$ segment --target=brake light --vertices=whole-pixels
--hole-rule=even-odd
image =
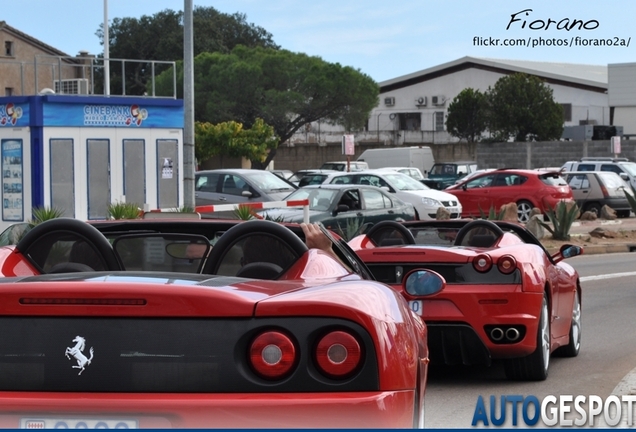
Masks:
[[[279,379],[283,378],[289,374],[296,362],[296,349],[291,339],[283,333],[276,331],[268,331],[255,338],[250,347],[250,361],[253,368],[260,376],[266,379]]]
[[[333,331],[324,336],[317,344],[315,356],[318,367],[322,373],[329,377],[338,379],[345,378],[357,369],[361,361],[361,349],[359,344],[355,337],[350,334],[343,331]]]
[[[485,254],[481,254],[477,256],[476,256],[473,261],[473,267],[479,272],[486,272],[490,270],[492,266],[492,259],[489,255]]]
[[[513,256],[509,255],[504,256],[500,257],[497,263],[498,268],[501,273],[508,274],[512,273],[516,268],[516,260]]]
[[[609,195],[609,194],[605,186],[606,185],[600,184],[601,193],[602,192],[604,197],[608,197]]]

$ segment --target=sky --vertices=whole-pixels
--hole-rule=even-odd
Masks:
[[[192,0],[194,6],[213,7],[221,12],[245,14],[247,22],[262,27],[272,34],[274,42],[284,49],[319,57],[326,61],[352,67],[366,74],[379,83],[413,73],[467,56],[490,58],[601,65],[636,62],[636,2],[629,0],[527,0],[523,1],[513,0],[399,0]],[[177,0],[21,0],[2,10],[0,18],[9,25],[59,50],[73,56],[84,50],[94,54],[103,53],[103,48],[95,32],[104,21],[106,9],[109,21],[115,18],[150,16],[167,9],[179,11],[184,9],[184,2]]]

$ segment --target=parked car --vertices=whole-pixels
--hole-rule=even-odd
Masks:
[[[631,207],[624,193],[628,193],[633,196],[633,192],[629,184],[614,172],[608,171],[585,171],[583,172],[565,172],[561,174],[566,180],[572,191],[574,200],[582,211],[594,211],[599,217],[601,214],[601,208],[606,205],[615,210],[618,217],[630,217]]]
[[[423,407],[428,358],[425,323],[410,311],[405,299],[395,289],[375,281],[354,252],[340,239],[331,245],[338,258],[318,249],[307,250],[299,225],[286,226],[269,221],[228,221],[181,219],[114,220],[89,223],[63,217],[41,223],[28,232],[15,246],[0,247],[0,292],[2,332],[0,339],[0,355],[5,373],[0,374],[0,426],[14,429],[83,428],[355,428],[404,428],[423,425]],[[265,252],[260,262],[245,263],[249,252]],[[419,283],[416,272],[405,276],[405,283]],[[274,274],[274,259],[282,265]],[[260,244],[261,248],[248,246],[248,242]],[[194,245],[198,255],[188,253]],[[218,239],[210,250],[210,240]]]
[[[503,205],[513,202],[517,204],[518,221],[524,223],[529,221],[532,208],[537,207],[543,213],[550,209],[556,209],[557,204],[561,201],[573,201],[572,190],[558,172],[541,172],[534,170],[499,169],[494,171],[487,172],[445,189],[447,193],[455,195],[463,204],[463,217],[481,217],[489,214],[491,208],[498,212]]]
[[[303,169],[295,172],[288,180],[294,184],[299,187],[302,179],[307,176],[314,176],[309,180],[305,180],[303,186],[309,184],[318,184],[324,179],[324,175],[331,173],[339,172],[335,170],[311,169]]]
[[[276,170],[269,170],[273,173],[286,180],[289,180],[290,176],[291,178],[294,173],[290,170],[278,170],[274,169]]]
[[[310,185],[315,185],[322,184],[327,178],[331,173],[336,173],[340,171],[332,170],[306,170],[302,175],[301,179],[297,182],[298,187],[302,187]]]
[[[566,357],[577,357],[581,344],[581,284],[577,271],[562,260],[583,254],[581,247],[565,244],[552,256],[524,226],[512,222],[480,220],[443,221],[385,222],[348,242],[377,279],[392,286],[405,296],[414,312],[423,317],[429,329],[428,342],[432,364],[469,365],[491,365],[493,360],[503,360],[506,377],[516,380],[544,380],[548,375],[551,354],[560,354]],[[427,299],[410,298],[422,292],[403,284],[402,276],[416,268],[425,268],[444,278],[445,289]],[[428,288],[440,282],[433,280]],[[383,245],[386,239],[393,241]]]
[[[411,204],[415,207],[417,219],[436,219],[438,208],[443,207],[450,211],[450,218],[460,218],[462,211],[462,204],[456,197],[443,191],[433,190],[408,176],[399,172],[376,170],[370,170],[354,173],[335,173],[329,175],[325,183],[370,185],[383,188],[401,200]]]
[[[323,163],[320,169],[324,170],[347,171],[347,165],[350,171],[359,171],[369,169],[369,165],[363,161],[332,161]]]
[[[577,171],[611,171],[616,173],[629,183],[634,188],[636,188],[636,163],[630,161],[626,158],[598,157],[585,157],[578,161],[567,161],[561,168],[561,170],[570,172]]]
[[[386,167],[384,168],[380,168],[380,170],[396,171],[409,176],[418,181],[422,182],[425,178],[421,171],[417,168],[411,167]]]
[[[253,202],[281,201],[298,187],[269,171],[246,169],[214,169],[216,170],[199,171],[195,173],[195,206],[244,203]]]
[[[477,170],[479,165],[474,161],[458,161],[454,162],[435,163],[430,170],[428,174],[428,183],[429,187],[435,187],[442,190],[454,184],[465,176]]]
[[[309,222],[321,222],[329,229],[339,233],[347,239],[347,227],[354,227],[355,231],[369,227],[382,220],[392,220],[403,221],[415,219],[415,210],[412,204],[403,202],[393,195],[379,188],[371,186],[336,184],[325,184],[321,185],[312,185],[300,188],[288,196],[286,200],[309,200]],[[286,222],[304,222],[304,209],[291,208],[270,209],[262,210],[260,214],[275,220],[282,220]]]

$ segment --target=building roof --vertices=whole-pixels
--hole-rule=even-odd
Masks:
[[[540,62],[532,61],[492,59],[466,56],[459,59],[416,72],[384,81],[379,83],[381,93],[409,86],[463,70],[474,68],[505,74],[518,73],[524,73],[540,77],[549,83],[575,87],[593,91],[604,92],[608,90],[608,65],[597,65],[562,63]]]
[[[4,30],[26,41],[32,45],[36,46],[43,50],[43,51],[48,52],[52,55],[66,57],[70,57],[69,55],[29,35],[20,31],[17,29],[8,25],[5,21],[0,21],[0,30]]]

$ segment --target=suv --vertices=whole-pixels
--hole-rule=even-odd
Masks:
[[[435,163],[428,174],[428,181],[425,183],[430,187],[442,190],[456,183],[456,181],[473,172],[477,171],[479,165],[474,161],[460,161],[454,162]]]
[[[578,161],[568,161],[561,167],[561,171],[573,172],[574,171],[611,171],[616,173],[622,178],[630,184],[632,188],[636,188],[636,163],[630,161],[626,158],[596,157],[585,157]]]
[[[573,196],[581,211],[595,211],[600,218],[601,213],[601,209],[605,204],[615,210],[618,217],[630,217],[631,207],[625,193],[629,193],[634,196],[628,183],[617,174],[613,172],[603,171],[580,171],[578,172],[563,172],[561,177],[564,177],[572,190]]]

